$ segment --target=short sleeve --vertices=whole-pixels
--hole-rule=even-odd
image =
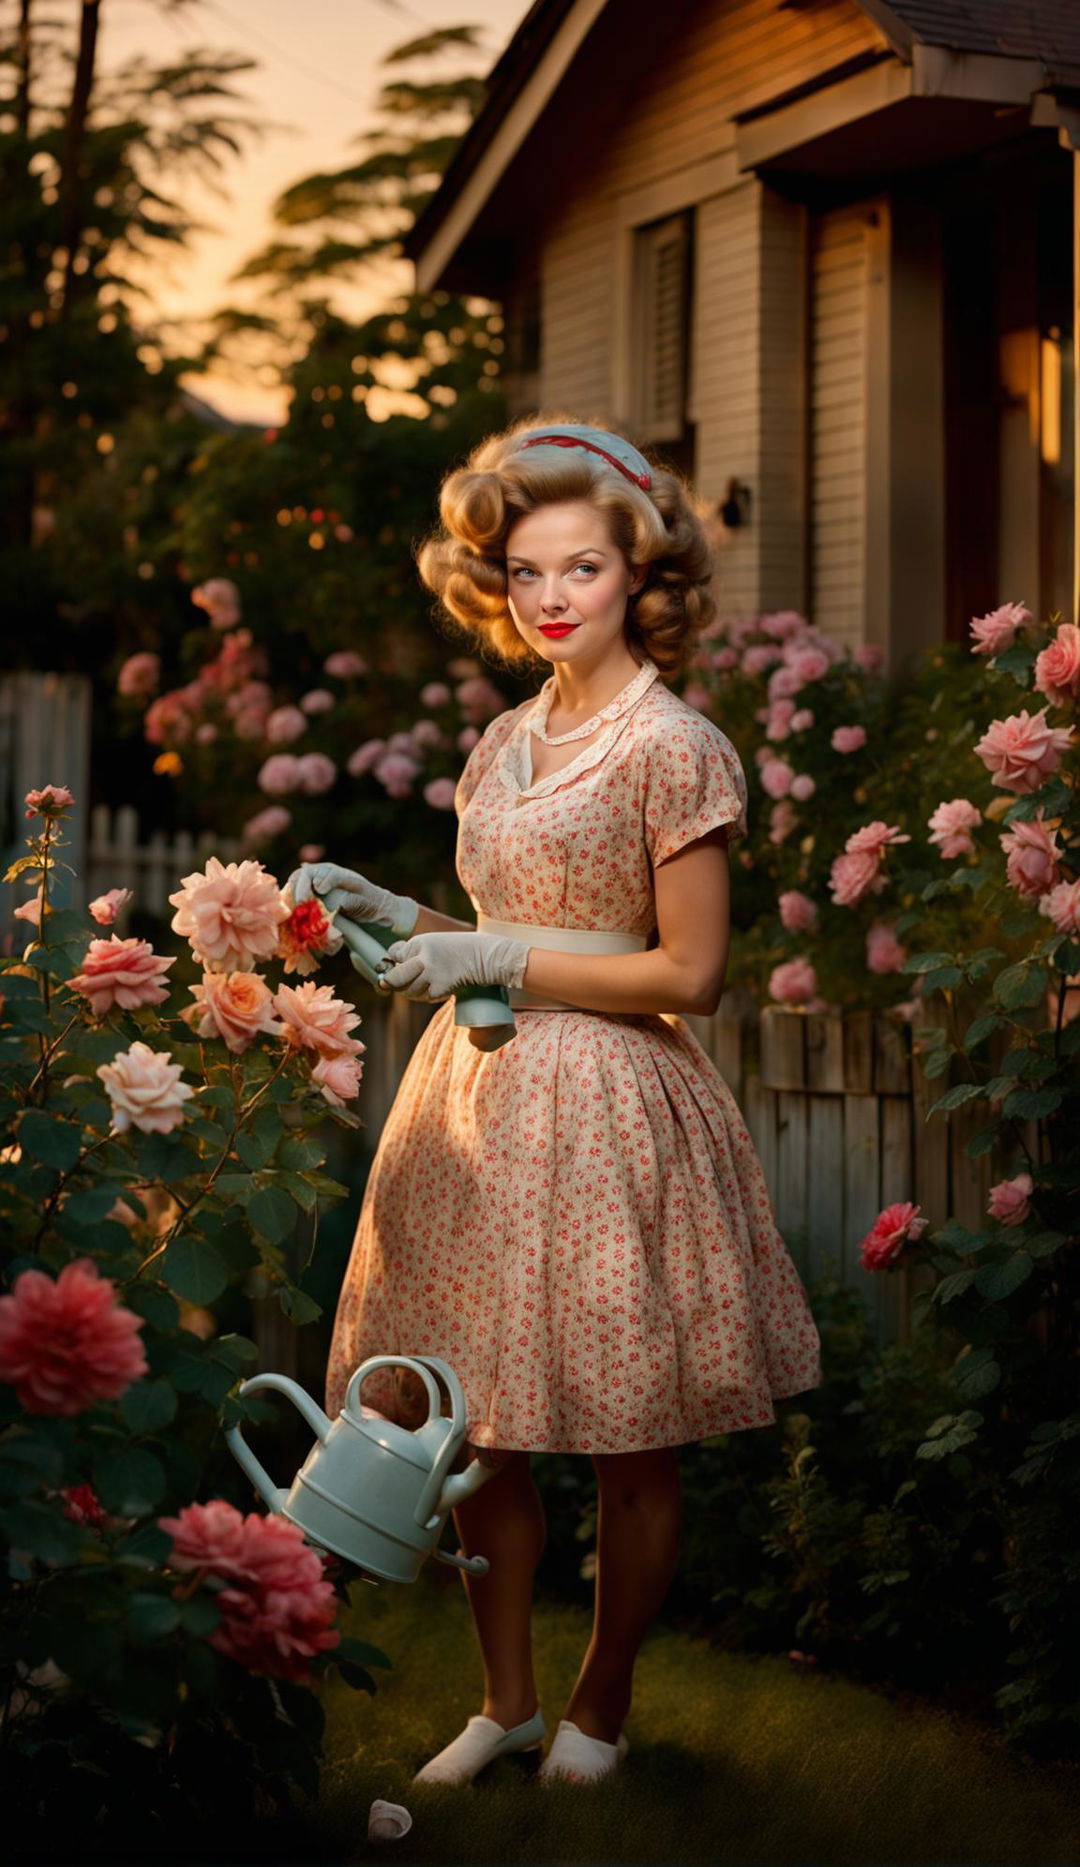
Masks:
[[[456,786],[453,807],[459,819],[508,736],[521,708],[514,708],[499,715],[491,721],[471,751]]]
[[[717,827],[726,826],[728,845],[747,834],[747,789],[744,771],[736,749],[718,727],[700,715],[690,715],[669,724],[647,746],[647,773],[644,794],[644,832],[647,849],[654,868],[686,845]]]

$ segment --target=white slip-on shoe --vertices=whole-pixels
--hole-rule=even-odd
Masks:
[[[472,1716],[461,1733],[425,1765],[412,1779],[414,1783],[463,1783],[469,1781],[489,1763],[498,1757],[524,1751],[538,1750],[547,1731],[539,1708],[532,1718],[510,1729],[481,1714]]]
[[[562,1779],[579,1782],[597,1781],[610,1774],[627,1754],[630,1743],[622,1731],[614,1744],[584,1734],[574,1722],[563,1719],[560,1723],[550,1750],[538,1773],[541,1781],[548,1782]]]

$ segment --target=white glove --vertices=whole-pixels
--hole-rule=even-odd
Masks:
[[[286,884],[294,905],[315,895],[322,896],[336,889],[343,891],[337,912],[359,922],[375,922],[387,926],[402,938],[407,940],[415,926],[421,905],[411,897],[398,895],[383,889],[360,874],[327,862],[305,864],[290,875]]]
[[[464,985],[521,986],[531,948],[511,938],[470,931],[425,933],[390,945],[380,966],[390,962],[380,981],[381,987],[401,991],[406,997],[427,1002],[442,1000]]]

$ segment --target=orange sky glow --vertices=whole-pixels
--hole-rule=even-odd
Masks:
[[[392,48],[435,28],[471,24],[480,27],[481,70],[489,70],[527,10],[527,0],[373,0],[250,0],[198,0],[180,10],[163,10],[151,0],[106,0],[102,8],[102,62],[106,70],[137,54],[164,61],[194,46],[251,56],[257,68],[236,80],[246,111],[271,125],[222,176],[229,198],[191,184],[182,198],[198,220],[211,224],[183,252],[171,255],[141,277],[153,296],[155,314],[167,320],[198,320],[225,306],[256,307],[255,288],[230,284],[230,274],[276,233],[269,209],[279,192],[308,173],[344,166],[355,153],[351,140],[376,125],[375,106],[380,87],[398,72],[379,63]],[[231,418],[277,424],[286,415],[287,399],[265,371],[217,371],[185,384]],[[404,261],[387,272],[384,291],[336,286],[332,294],[335,306],[350,316],[368,315],[396,291],[412,289],[412,265]],[[406,68],[411,76],[426,77],[476,67],[473,61],[444,59]],[[183,326],[165,334],[169,349],[182,348]]]

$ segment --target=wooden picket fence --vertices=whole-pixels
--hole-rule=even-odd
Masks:
[[[126,916],[136,909],[167,922],[173,914],[167,896],[177,890],[184,875],[204,867],[208,856],[214,855],[224,862],[239,860],[245,852],[239,839],[222,837],[208,831],[196,837],[184,829],[171,834],[159,829],[145,841],[140,840],[138,813],[134,806],[121,806],[114,811],[107,805],[98,805],[91,810],[86,862],[86,897],[88,901],[114,887],[130,889],[134,895]]]

